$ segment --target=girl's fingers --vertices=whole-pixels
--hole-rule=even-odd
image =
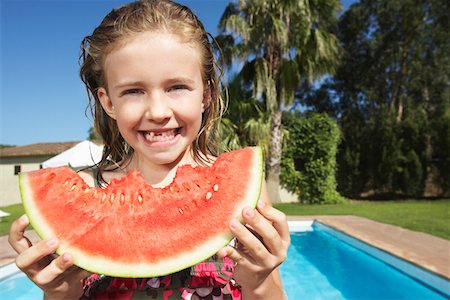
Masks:
[[[64,255],[59,256],[53,260],[44,268],[39,272],[36,273],[33,280],[37,285],[41,286],[45,286],[53,283],[56,278],[66,271],[72,266],[71,259],[70,255],[66,254],[62,254]]]
[[[11,224],[10,231],[8,238],[8,240],[10,244],[16,252],[20,254],[21,253],[27,249],[31,247],[31,243],[28,238],[24,237],[24,233],[29,224],[29,221],[26,215],[22,215],[19,219],[16,220]]]
[[[285,247],[280,247],[283,241],[282,240],[279,233],[272,224],[257,211],[249,207],[243,208],[243,215],[244,219],[251,227],[262,239],[264,244],[269,252],[274,255],[279,255],[283,253]]]
[[[272,254],[268,250],[261,240],[259,240],[257,236],[250,231],[247,227],[240,223],[237,219],[233,219],[230,223],[230,228],[233,234],[237,239],[239,243],[237,247],[238,249],[242,248],[242,251],[238,252],[238,250],[234,249],[233,254],[235,250],[241,257],[243,252],[247,255],[251,257],[251,260],[256,262],[259,264],[266,264],[268,257],[272,258]]]
[[[65,277],[70,277],[75,281],[79,281],[88,276],[90,273],[77,267],[73,265],[73,259],[71,255],[65,252],[64,254],[54,259],[49,265],[44,268],[34,276],[34,282],[39,285],[42,286],[53,284],[57,278],[63,274],[65,274]]]
[[[32,247],[25,250],[16,258],[16,266],[24,272],[27,273],[27,269],[28,269],[33,265],[37,263],[47,256],[55,252],[59,245],[59,241],[55,238],[52,238],[41,241]]]
[[[220,250],[217,254],[220,259],[224,259],[222,258],[226,257],[230,258],[236,265],[242,264],[243,263],[245,259],[244,256],[239,253],[235,248],[230,246],[226,246],[226,247]]]
[[[257,206],[257,210],[267,219],[272,222],[273,227],[275,228],[283,241],[290,243],[290,236],[288,224],[286,215],[280,211],[276,209],[270,205],[263,203],[265,202],[260,202]]]

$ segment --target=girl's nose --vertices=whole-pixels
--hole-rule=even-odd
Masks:
[[[152,94],[148,101],[147,108],[145,113],[145,117],[150,120],[154,122],[159,123],[171,117],[172,113],[167,100],[163,97],[165,96],[156,93]]]

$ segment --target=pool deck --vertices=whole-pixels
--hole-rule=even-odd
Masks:
[[[13,248],[10,245],[8,241],[8,236],[6,235],[4,236],[0,236],[0,267],[10,263],[14,261],[17,254]],[[27,230],[25,234],[26,237],[30,239],[30,240],[33,244],[40,240],[40,239],[34,230]]]
[[[355,216],[289,216],[288,220],[292,221],[297,220],[315,220],[321,223],[352,236],[375,247],[412,263],[450,280],[450,241],[423,233],[417,232]],[[14,261],[16,254],[9,244],[7,235],[0,237],[0,267]],[[40,240],[35,232],[30,230],[25,234],[33,242]]]

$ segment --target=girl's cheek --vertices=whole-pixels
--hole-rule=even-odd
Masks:
[[[134,119],[139,119],[143,116],[140,115],[145,113],[143,106],[144,105],[129,103],[131,104],[123,105],[118,105],[116,108],[116,112],[119,118],[126,120],[132,121]]]

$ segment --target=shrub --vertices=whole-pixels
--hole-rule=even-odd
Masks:
[[[285,124],[289,132],[289,140],[285,141],[284,153],[282,162],[281,181],[282,185],[288,190],[299,195],[301,202],[318,203],[339,203],[345,201],[336,190],[336,180],[335,176],[336,168],[336,157],[337,149],[340,139],[340,131],[335,121],[325,114],[313,114],[306,118],[301,118],[292,114],[286,115]]]

